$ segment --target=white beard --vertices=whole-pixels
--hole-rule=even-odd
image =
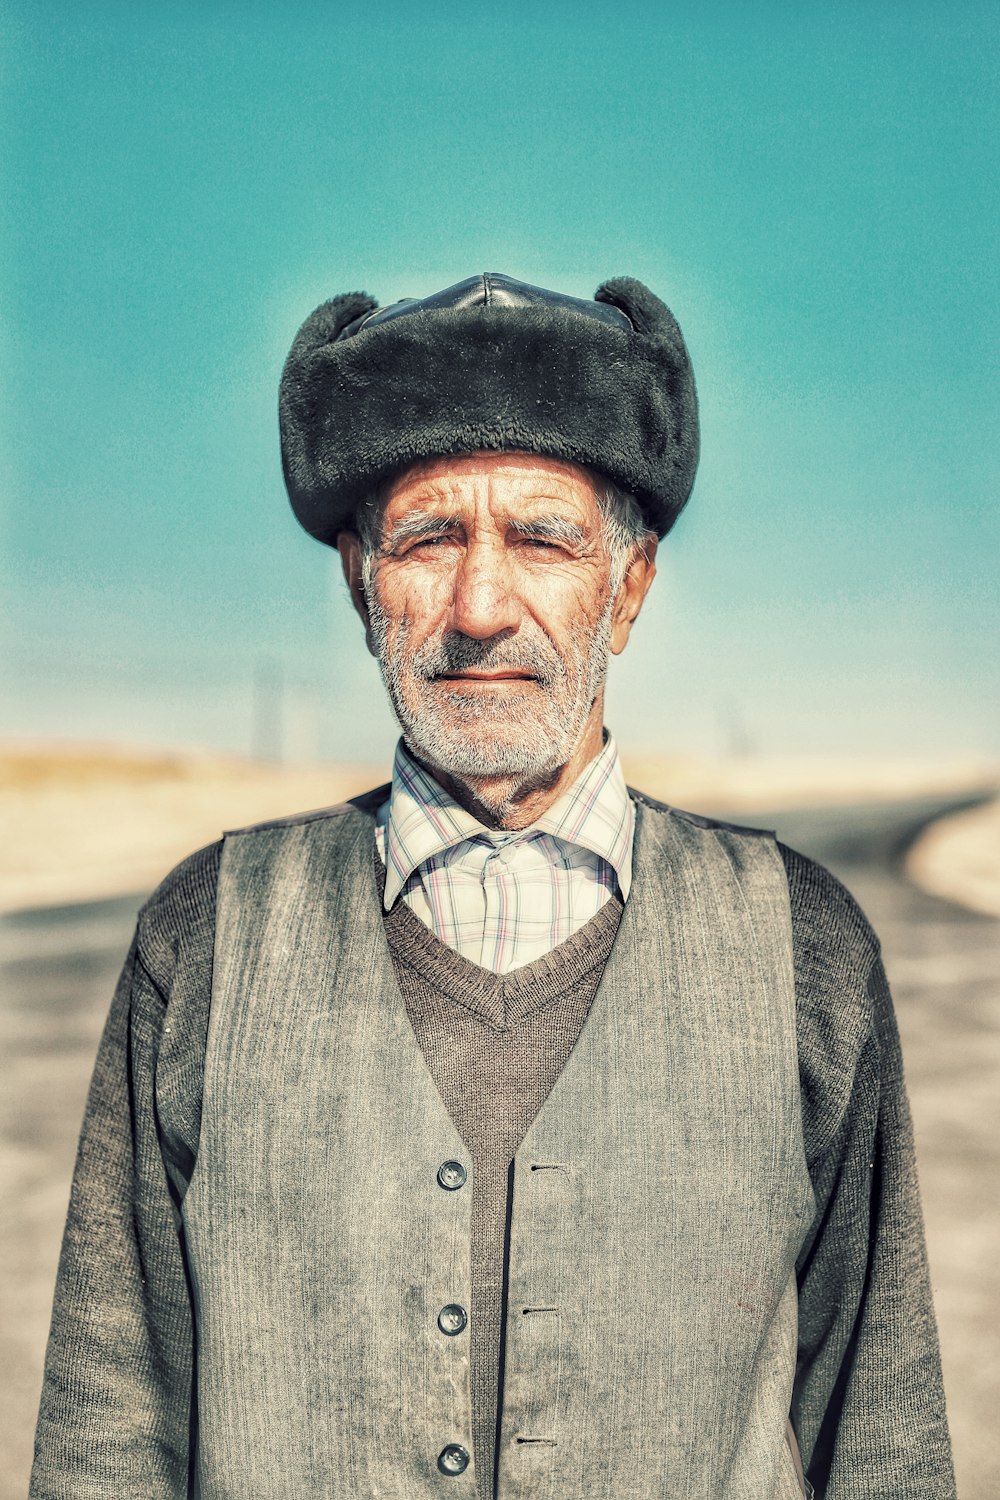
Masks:
[[[590,711],[606,677],[614,599],[612,594],[594,630],[582,639],[575,637],[564,658],[539,626],[527,639],[523,630],[512,640],[482,642],[455,632],[432,637],[411,655],[407,651],[405,622],[390,646],[389,621],[379,603],[374,585],[367,596],[373,643],[387,691],[408,747],[425,763],[462,781],[511,778],[521,785],[542,784],[570,759],[582,736]],[[465,691],[441,681],[440,675],[478,666],[492,671],[507,668],[529,672],[538,680],[525,682],[522,689],[509,686],[493,697],[488,690]]]

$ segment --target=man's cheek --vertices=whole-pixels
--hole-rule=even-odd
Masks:
[[[450,607],[454,594],[453,582],[450,575],[443,570],[428,570],[420,575],[407,580],[405,591],[401,591],[399,605],[402,618],[407,621],[411,629],[418,624],[425,635],[433,633],[439,622]]]
[[[531,581],[523,596],[531,612],[549,635],[562,636],[569,630],[577,631],[582,623],[595,623],[600,616],[605,600],[597,596],[594,589],[574,574],[552,567]]]

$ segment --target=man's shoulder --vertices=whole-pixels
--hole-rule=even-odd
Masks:
[[[784,866],[788,889],[797,984],[801,1001],[826,1005],[849,996],[865,1011],[868,980],[880,957],[880,945],[869,921],[849,889],[823,864],[781,842],[771,828],[742,824],[678,808],[631,787],[628,791],[634,802],[655,813],[677,819],[697,828],[751,838],[772,840]]]
[[[780,842],[773,827],[740,823],[687,810],[659,800],[631,786],[627,789],[632,800],[647,809],[682,821],[697,828],[734,833],[756,838],[773,840],[783,862],[788,882],[793,919],[809,924],[819,931],[832,929],[870,956],[878,951],[878,943],[871,926],[853,895],[833,873],[818,861]]]
[[[218,879],[226,839],[248,836],[360,814],[371,819],[389,794],[387,783],[339,804],[291,814],[230,830],[221,838],[192,853],[170,870],[140,909],[138,921],[139,956],[155,980],[174,967],[181,948],[200,949],[213,943]]]
[[[198,907],[208,891],[214,893],[223,844],[221,838],[189,854],[166,874],[140,909],[140,920],[155,921],[163,913],[173,907]]]
[[[741,824],[690,811],[662,801],[630,785],[627,792],[632,801],[655,813],[666,815],[679,819],[693,826],[708,830],[714,829],[765,838],[773,838],[774,834],[772,829]]]
[[[328,806],[266,820],[227,831],[226,837],[250,835],[348,817],[359,814],[372,819],[378,809],[389,797],[392,784],[385,783],[347,800]]]
[[[839,878],[820,862],[786,845],[779,840],[777,846],[785,867],[796,947],[797,965],[810,970],[833,968],[845,978],[866,978],[880,955],[880,945],[872,926],[857,900]]]
[[[139,910],[137,928],[137,948],[140,961],[153,980],[163,989],[168,983],[182,948],[211,949],[214,939],[216,892],[223,843],[221,838],[187,856],[167,874]]]

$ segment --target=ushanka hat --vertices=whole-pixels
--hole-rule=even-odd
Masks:
[[[427,458],[482,451],[519,450],[570,461],[600,472],[637,499],[651,528],[661,536],[669,530],[690,494],[698,457],[698,418],[692,370],[680,329],[666,305],[637,279],[615,278],[599,287],[592,302],[528,285],[498,273],[486,273],[419,300],[409,298],[382,309],[366,293],[343,293],[317,308],[297,334],[282,375],[279,406],[283,466],[287,490],[297,518],[311,535],[332,546],[339,532],[351,526],[355,508],[391,475]]]

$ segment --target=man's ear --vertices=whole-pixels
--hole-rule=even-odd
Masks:
[[[638,616],[647,593],[656,574],[655,558],[658,542],[655,532],[649,532],[636,546],[619,590],[614,610],[609,646],[612,653],[617,655],[623,651],[628,641],[632,626]]]
[[[363,588],[363,570],[360,538],[355,532],[343,531],[337,535],[337,549],[340,555],[343,570],[353,604],[365,627],[366,644],[371,654],[376,655],[371,628],[371,623]]]

